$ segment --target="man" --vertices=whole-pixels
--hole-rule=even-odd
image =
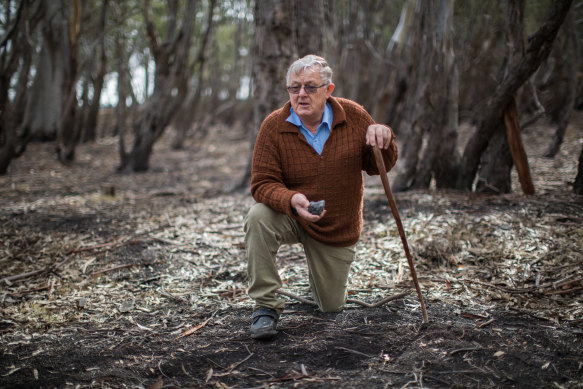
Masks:
[[[332,71],[325,59],[314,55],[309,55],[294,62],[288,70],[286,80],[290,101],[267,117],[262,124],[256,140],[252,162],[251,193],[257,203],[250,210],[245,223],[245,241],[248,258],[249,296],[255,300],[255,309],[252,315],[251,336],[256,339],[271,338],[277,334],[276,325],[285,302],[275,296],[275,291],[282,286],[275,262],[276,253],[282,244],[302,243],[308,265],[310,286],[314,300],[323,312],[336,312],[342,310],[347,298],[347,283],[350,266],[355,257],[355,246],[362,230],[362,212],[364,188],[362,170],[371,175],[379,173],[371,146],[378,145],[382,152],[387,169],[393,167],[398,156],[392,129],[376,123],[361,106],[350,100],[332,97],[333,90]],[[310,202],[324,200],[325,208],[319,215],[317,211],[310,212]]]

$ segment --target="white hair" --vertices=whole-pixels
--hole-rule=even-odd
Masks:
[[[332,75],[333,71],[325,59],[319,56],[313,55],[307,55],[304,57],[299,59],[292,63],[287,72],[286,79],[286,84],[289,85],[290,81],[292,75],[296,75],[302,72],[307,69],[312,68],[315,66],[320,66],[320,74],[323,81],[327,84],[332,83]]]

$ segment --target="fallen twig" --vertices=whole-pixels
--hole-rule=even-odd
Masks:
[[[360,300],[352,299],[347,299],[346,303],[351,303],[360,305],[367,308],[376,308],[388,302],[399,299],[409,294],[405,292],[396,295],[388,296],[374,303],[370,304]],[[312,300],[306,299],[293,293],[281,290],[277,290],[276,293],[292,298],[304,303],[311,305],[317,306],[317,303]]]
[[[168,292],[162,287],[161,291],[160,289],[160,294],[163,296],[171,299],[185,304],[189,304],[190,303],[186,300],[172,294]]]
[[[537,286],[522,288],[512,288],[479,281],[475,280],[461,280],[459,281],[471,283],[467,286],[472,287],[472,284],[475,284],[485,286],[501,290],[508,293],[515,294],[524,294],[538,291],[548,295],[564,294],[574,292],[583,289],[583,287],[577,287],[565,290],[543,291],[541,290],[551,287],[555,289],[559,287],[565,287],[578,282],[582,281],[583,279],[569,280],[573,276],[568,276],[570,277],[551,283],[547,283]]]
[[[48,284],[48,285],[31,289],[23,291],[10,293],[10,295],[15,296],[23,295],[37,292],[46,290],[51,288],[51,283]]]
[[[14,281],[34,276],[44,273],[53,272],[57,270],[69,261],[70,261],[71,257],[67,256],[63,261],[54,266],[49,266],[44,269],[41,269],[23,273],[11,276],[4,277],[1,281],[6,283],[9,285]]]
[[[290,292],[283,291],[281,290],[277,290],[276,293],[279,294],[292,298],[304,303],[311,305],[317,306],[317,303],[312,300],[309,300],[297,295]]]
[[[180,335],[175,339],[177,339],[188,336],[194,333],[208,324],[209,321],[213,318],[216,313],[216,310],[210,317],[200,324],[185,331]]]
[[[46,269],[40,269],[42,270],[37,270],[23,273],[11,276],[5,277],[1,280],[9,284],[13,281],[34,276],[35,275],[40,274],[46,271]]]
[[[356,355],[363,356],[368,358],[372,358],[373,356],[363,353],[359,351],[350,349],[348,348],[338,346],[334,349],[345,351]]]
[[[449,354],[450,356],[461,352],[476,351],[482,349],[482,347],[478,345],[475,345],[475,347],[469,347],[452,350]]]
[[[342,379],[339,377],[315,377],[308,374],[307,370],[302,363],[300,367],[301,373],[294,370],[290,373],[284,376],[279,378],[275,378],[267,380],[261,382],[265,383],[269,383],[290,381],[305,380],[303,381],[315,382],[338,381]]]
[[[145,263],[140,263],[128,264],[120,265],[109,268],[94,272],[89,275],[93,276],[103,274],[109,272],[126,268],[130,268],[136,266],[146,266],[154,264],[151,262],[143,262]]]
[[[574,274],[571,275],[561,280],[557,281],[553,283],[553,288],[555,289],[564,288],[576,283],[583,281],[583,278],[581,277],[577,279],[573,280],[570,279],[576,275]]]
[[[83,247],[75,249],[72,249],[65,253],[66,255],[88,251],[103,249],[111,249],[121,247],[125,245],[131,245],[136,244],[141,241],[140,236],[148,235],[155,231],[166,226],[158,226],[157,228],[150,230],[137,233],[131,236],[124,236],[114,240],[110,242],[105,243],[96,245]],[[157,238],[150,235],[150,238],[161,241],[163,241],[162,238]],[[169,243],[171,242],[164,241],[164,243]]]
[[[583,290],[583,286],[578,286],[580,287],[575,287],[570,289],[555,291],[553,291],[545,292],[546,295],[555,295],[572,293],[581,290]]]
[[[238,362],[236,362],[232,364],[228,367],[226,372],[222,373],[213,373],[211,370],[207,376],[207,383],[210,378],[214,377],[218,377],[225,376],[231,374],[233,370],[249,359],[254,355],[254,353],[250,353],[249,355],[242,360]]]
[[[488,321],[477,324],[476,327],[481,328],[482,328],[494,322],[497,319],[493,319],[493,318],[489,320]]]
[[[121,237],[111,242],[100,244],[97,245],[84,247],[76,249],[72,249],[67,252],[66,255],[78,253],[82,252],[95,250],[105,248],[109,248],[118,247],[115,245],[119,244],[125,240],[123,239],[130,240],[128,237]]]
[[[409,294],[408,292],[404,292],[396,295],[388,296],[374,303],[370,304],[363,301],[358,300],[354,299],[347,299],[347,303],[352,303],[360,305],[367,308],[376,308],[388,302],[402,298]]]

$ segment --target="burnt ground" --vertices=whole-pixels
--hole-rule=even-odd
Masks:
[[[311,305],[290,299],[279,325],[279,336],[271,341],[252,341],[248,333],[252,302],[247,298],[242,226],[244,216],[252,201],[249,194],[226,193],[244,170],[250,145],[240,133],[218,126],[206,141],[191,141],[182,152],[169,149],[165,138],[156,147],[150,172],[130,176],[116,175],[117,149],[115,138],[78,147],[78,160],[69,167],[56,163],[51,144],[31,144],[25,155],[11,166],[9,175],[0,178],[0,296],[0,387],[77,388],[168,388],[172,387],[259,388],[397,387],[422,388],[583,388],[583,198],[570,193],[583,138],[580,116],[569,129],[561,154],[552,161],[541,157],[553,131],[547,122],[528,129],[524,136],[537,194],[525,197],[518,186],[513,194],[497,196],[430,191],[397,194],[397,201],[414,258],[430,320],[423,325],[419,302],[411,282],[406,259],[378,177],[366,179],[365,226],[350,280],[350,298],[370,302],[401,293],[409,294],[374,309],[350,303],[342,313],[321,313]],[[277,255],[285,290],[310,298],[301,247],[284,246]]]

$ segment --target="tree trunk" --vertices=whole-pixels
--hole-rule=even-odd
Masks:
[[[494,191],[498,193],[507,193],[511,191],[511,170],[514,163],[517,168],[523,189],[530,194],[535,193],[528,167],[528,162],[521,142],[518,115],[514,98],[511,98],[499,122],[506,125],[506,132],[497,131],[494,137],[507,137],[507,142],[497,138],[487,149],[487,155],[483,156],[479,174],[477,191]],[[512,0],[507,3],[506,21],[507,27],[506,39],[508,51],[505,61],[502,78],[508,77],[510,69],[517,64],[524,55],[524,0]],[[509,151],[512,159],[498,157],[502,155],[508,155]],[[489,163],[496,165],[489,167]],[[510,146],[510,150],[506,150]]]
[[[155,142],[159,139],[177,111],[186,96],[188,83],[186,73],[189,53],[198,3],[194,1],[186,2],[186,8],[183,12],[182,25],[178,31],[178,19],[179,5],[177,1],[168,2],[169,17],[166,40],[162,42],[151,17],[150,2],[146,0],[144,4],[144,16],[148,41],[156,64],[153,95],[145,102],[142,114],[134,121],[133,128],[135,128],[134,140],[132,150],[122,162],[118,170],[124,172],[137,172],[149,170],[149,161]]]
[[[497,85],[497,73],[501,68],[499,64],[500,53],[505,52],[505,31],[500,26],[498,15],[504,15],[505,1],[464,1],[464,3],[457,1],[458,7],[461,3],[466,17],[457,19],[456,28],[456,36],[462,36],[463,45],[460,51],[459,72],[461,89],[460,87],[459,105],[460,115],[465,121],[472,121],[477,112],[481,111],[488,97]]]
[[[455,68],[455,56],[453,50],[453,0],[444,0],[437,5],[434,1],[420,4],[420,12],[417,16],[419,23],[415,33],[419,45],[412,46],[419,49],[416,55],[423,59],[419,62],[417,75],[412,79],[417,86],[415,93],[407,103],[407,110],[411,113],[406,122],[412,127],[409,136],[405,137],[403,147],[405,158],[401,160],[398,174],[393,185],[395,191],[410,189],[428,189],[433,178],[439,188],[454,187],[459,156],[456,149],[457,143],[457,105],[458,91],[457,72]]]
[[[126,166],[129,158],[126,147],[127,107],[126,103],[128,95],[129,95],[128,88],[130,86],[128,81],[127,56],[125,49],[125,44],[121,28],[116,35],[116,40],[115,44],[117,63],[117,93],[118,101],[115,110],[115,126],[113,132],[113,134],[118,136],[118,143],[120,158],[120,166]],[[116,18],[121,16],[118,12]]]
[[[509,149],[504,124],[501,119],[497,126],[497,130],[491,139],[486,150],[482,156],[480,169],[475,191],[480,193],[497,194],[509,193],[511,190],[511,182],[510,178],[512,163],[512,156]]]
[[[288,66],[292,63],[295,50],[290,39],[294,30],[291,3],[275,0],[266,0],[260,2],[256,2],[254,11],[255,21],[255,38],[253,48],[254,55],[253,76],[254,84],[253,96],[254,100],[253,117],[250,133],[252,151],[258,131],[264,118],[275,109],[282,106],[288,99],[285,87],[285,77]],[[251,167],[252,153],[250,153],[246,170],[244,175],[239,183],[235,185],[234,190],[248,190],[251,173]]]
[[[583,147],[582,149],[579,157],[578,164],[578,170],[574,184],[574,193],[581,195],[583,195]]]
[[[193,64],[191,73],[196,74],[197,78],[196,83],[189,93],[177,116],[175,121],[176,135],[171,147],[176,150],[182,149],[187,134],[194,122],[198,111],[204,80],[204,75],[206,70],[208,45],[211,35],[213,27],[213,19],[216,0],[211,0],[209,7],[209,12],[207,17],[206,28],[202,36],[196,61]]]
[[[36,138],[46,140],[53,140],[56,136],[62,111],[63,97],[63,87],[65,75],[64,49],[62,43],[66,37],[64,23],[60,15],[60,4],[56,0],[45,3],[46,10],[43,14],[42,29],[42,38],[43,42],[39,56],[39,61],[32,86],[28,92],[24,119],[18,135],[23,138]]]
[[[97,136],[97,128],[101,96],[104,84],[104,80],[107,69],[107,59],[105,43],[107,7],[109,0],[104,0],[101,8],[99,26],[97,33],[100,37],[98,49],[98,58],[99,58],[97,71],[95,77],[91,77],[93,82],[93,96],[88,105],[82,130],[83,132],[82,142],[94,141]],[[91,71],[87,73],[91,74]]]
[[[78,41],[81,17],[81,5],[80,0],[73,0],[71,7],[71,16],[68,26],[68,34],[66,34],[67,39],[63,41],[64,51],[66,54],[67,61],[64,74],[65,74],[63,86],[63,101],[62,114],[57,132],[56,148],[59,161],[66,163],[70,162],[74,159],[76,146],[79,140],[80,130],[78,126],[78,116],[79,112],[76,94],[77,94],[76,86],[78,79]]]
[[[378,88],[375,98],[375,102],[371,111],[371,116],[381,123],[390,123],[396,133],[399,131],[402,116],[399,115],[405,109],[399,109],[404,101],[409,83],[407,75],[413,68],[410,64],[410,54],[407,50],[403,50],[407,43],[408,38],[412,36],[411,32],[414,27],[415,19],[415,0],[407,0],[404,4],[400,15],[399,22],[384,53],[383,60],[383,66],[384,70],[380,75],[377,81]]]
[[[552,2],[552,9],[547,20],[529,39],[523,55],[517,63],[509,69],[508,75],[498,86],[476,118],[477,130],[467,143],[462,157],[461,168],[457,183],[457,188],[465,190],[471,190],[480,162],[481,157],[496,129],[500,127],[503,113],[517,91],[528,79],[548,56],[552,47],[553,42],[559,28],[563,22],[573,0],[557,0]]]
[[[295,17],[294,36],[296,48],[296,56],[300,58],[309,54],[313,54],[323,56],[323,38],[322,27],[324,24],[324,15],[323,0],[313,0],[309,1],[301,0],[294,0]]]
[[[575,27],[574,12],[570,12],[567,16],[567,20],[562,30],[568,43],[566,50],[557,53],[558,60],[563,71],[560,75],[557,75],[560,79],[553,88],[553,98],[559,101],[554,120],[557,124],[557,128],[554,134],[551,144],[543,156],[550,158],[554,158],[559,151],[564,138],[571,114],[575,106],[577,82],[577,76],[580,60],[580,51],[578,40],[577,31]]]
[[[11,27],[4,36],[0,52],[0,175],[6,174],[11,161],[19,156],[24,152],[28,139],[17,136],[19,124],[23,122],[28,86],[29,76],[32,63],[33,48],[27,34],[31,34],[42,19],[45,8],[43,1],[32,1],[22,1],[16,13]],[[13,90],[15,94],[14,99],[10,101],[9,92],[13,77],[16,72],[18,74],[16,83]],[[7,25],[12,17],[11,10],[7,8],[5,18]]]

